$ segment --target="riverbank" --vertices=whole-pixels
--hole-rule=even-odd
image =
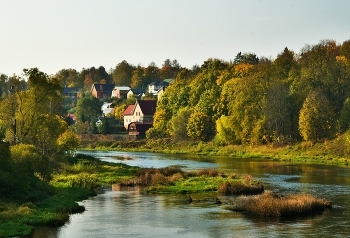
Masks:
[[[69,215],[75,213],[83,212],[85,208],[76,202],[81,201],[96,195],[95,189],[102,186],[109,185],[134,177],[139,168],[129,166],[121,164],[102,162],[98,159],[89,156],[79,155],[70,163],[62,164],[60,169],[53,174],[53,178],[49,183],[37,181],[35,185],[31,187],[31,199],[27,200],[14,200],[10,199],[0,201],[0,237],[8,237],[29,235],[34,226],[61,226],[69,219]]]
[[[194,154],[199,155],[222,156],[237,158],[265,158],[282,161],[290,161],[307,163],[328,164],[333,164],[345,166],[349,166],[350,149],[348,137],[345,133],[344,135],[334,140],[321,143],[302,142],[294,144],[286,145],[275,144],[255,146],[247,145],[234,145],[220,146],[212,142],[185,141],[177,142],[169,138],[161,139],[130,141],[110,141],[106,140],[98,141],[83,141],[84,149],[101,150],[137,151],[150,152],[156,152],[176,154]]]

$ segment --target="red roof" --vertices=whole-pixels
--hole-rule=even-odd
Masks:
[[[129,105],[127,109],[124,111],[123,115],[132,115],[134,109],[134,105]]]
[[[137,102],[139,105],[143,114],[146,115],[154,115],[154,114],[156,110],[156,102],[158,101],[154,100],[137,100]]]

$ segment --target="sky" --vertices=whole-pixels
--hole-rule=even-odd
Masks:
[[[193,65],[200,65],[209,58],[216,58],[227,61],[233,60],[238,52],[247,53],[254,53],[259,57],[265,57],[273,59],[287,47],[297,53],[306,45],[316,45],[322,40],[333,39],[339,44],[350,39],[350,0],[344,0],[186,0],[48,0],[0,0],[0,72],[9,76],[21,74],[24,68],[38,67],[42,71],[50,75],[68,67],[80,71],[85,68],[104,66],[108,72],[124,60],[133,65],[148,66],[152,61],[160,68],[166,59],[177,60],[182,67],[192,68]]]

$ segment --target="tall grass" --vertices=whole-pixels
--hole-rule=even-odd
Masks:
[[[308,215],[323,211],[327,208],[331,208],[331,202],[327,200],[314,197],[310,195],[306,194],[291,194],[284,196],[278,196],[269,191],[268,191],[261,195],[245,198],[241,200],[241,205],[246,213],[256,215],[267,217],[276,217],[293,216]]]

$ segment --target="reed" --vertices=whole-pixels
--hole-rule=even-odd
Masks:
[[[264,194],[247,198],[242,199],[240,207],[244,208],[245,213],[249,214],[262,216],[267,217],[277,217],[294,216],[309,215],[323,211],[327,208],[331,208],[332,206],[331,202],[327,200],[314,197],[310,195],[306,194],[290,194],[285,196],[281,195],[276,195],[269,191],[266,191]]]
[[[264,190],[264,185],[258,182],[256,183],[249,183],[238,181],[226,181],[220,185],[218,189],[219,192],[224,195],[252,195],[261,194]]]

